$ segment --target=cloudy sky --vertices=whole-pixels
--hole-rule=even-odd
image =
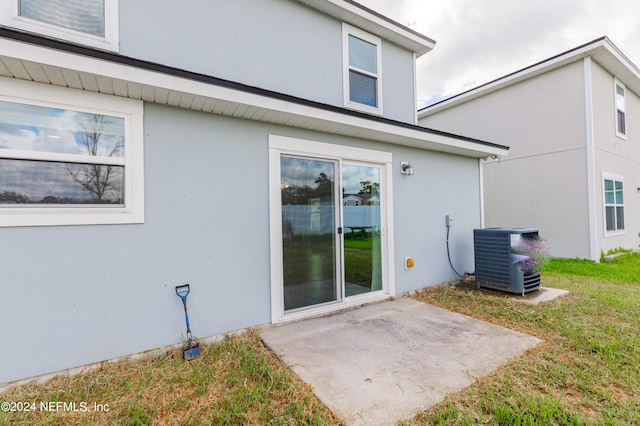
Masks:
[[[487,82],[605,35],[636,65],[640,67],[640,1],[636,0],[357,0],[363,5],[381,13],[437,41],[435,49],[418,59],[418,98],[420,107]]]

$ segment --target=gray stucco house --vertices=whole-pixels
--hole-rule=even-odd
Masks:
[[[467,134],[510,145],[509,156],[498,161],[490,160],[483,164],[485,226],[536,227],[548,241],[554,256],[599,260],[602,253],[616,248],[637,249],[640,242],[640,129],[638,122],[640,115],[640,70],[605,36],[425,108],[419,112],[420,123],[433,128]]]
[[[417,126],[415,59],[433,49],[435,42],[350,0],[280,0],[192,1],[179,5],[167,0],[94,0],[77,3],[61,14],[42,1],[8,0],[0,6],[0,287],[0,334],[6,343],[0,346],[0,384],[178,343],[184,331],[182,305],[173,287],[190,283],[189,309],[193,333],[202,338],[267,323],[287,321],[382,299],[454,279],[446,259],[444,218],[447,213],[456,216],[451,252],[460,269],[472,270],[472,229],[481,225],[480,158],[506,154],[508,147]],[[346,225],[366,227],[365,273],[355,279],[348,257],[355,255],[343,230]],[[343,206],[341,194],[375,193],[380,202],[362,206]],[[401,161],[412,163],[414,175],[401,174]],[[414,257],[415,268],[404,269],[404,257]]]

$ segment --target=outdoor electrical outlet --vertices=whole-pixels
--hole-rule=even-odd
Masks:
[[[411,257],[405,257],[405,270],[408,270],[413,268],[415,264],[414,259]]]
[[[454,219],[452,215],[447,214],[446,217],[446,226],[449,227],[453,226],[453,223]]]

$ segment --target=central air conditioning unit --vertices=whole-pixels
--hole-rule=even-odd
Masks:
[[[540,274],[536,271],[525,271],[517,265],[527,256],[515,254],[514,250],[524,241],[528,239],[534,240],[538,239],[538,230],[530,228],[485,228],[474,230],[474,249],[475,273],[477,286],[487,288],[525,295],[529,292],[540,289]]]

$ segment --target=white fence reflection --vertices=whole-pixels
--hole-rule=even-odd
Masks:
[[[333,206],[327,203],[312,205],[288,205],[282,206],[283,235],[286,238],[295,235],[316,235],[334,232],[338,226],[335,222],[335,216]],[[372,206],[343,206],[343,226],[346,228],[344,232],[349,232],[351,227],[368,227],[372,229],[380,228],[380,206],[374,205]]]

